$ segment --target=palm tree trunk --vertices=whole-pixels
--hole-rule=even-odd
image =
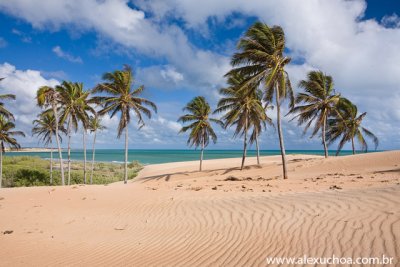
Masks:
[[[281,154],[282,159],[283,173],[283,177],[284,179],[288,179],[286,163],[286,156],[285,152],[283,136],[281,126],[281,122],[280,103],[280,99],[279,90],[276,86],[275,88],[276,92],[276,96],[277,114],[277,125],[279,138]]]
[[[125,131],[125,162],[124,183],[127,184],[128,176],[128,165],[127,167],[128,163],[128,126],[126,126]]]
[[[52,139],[50,139],[50,183],[52,186],[53,182],[53,150]]]
[[[57,109],[55,104],[53,104],[52,107],[55,118],[56,129],[55,130],[56,139],[58,150],[60,164],[61,178],[61,184],[64,185],[65,185],[64,169],[63,164],[62,154],[60,141],[59,138],[59,126]]]
[[[244,165],[246,156],[247,146],[247,116],[245,120],[244,142],[243,153],[241,165],[241,170],[243,170]]]
[[[0,189],[2,186],[2,179],[3,175],[2,177],[3,163],[3,142],[1,142],[0,151]]]
[[[322,139],[324,148],[325,158],[328,158],[328,150],[326,142],[326,120],[327,118],[325,117],[323,122],[322,135]]]
[[[86,130],[83,126],[83,141],[84,157],[84,183],[85,185],[87,181],[86,180],[86,160],[87,162],[86,157]]]
[[[203,160],[204,148],[205,141],[204,139],[204,135],[203,133],[202,140],[201,153],[200,158],[200,162],[199,171],[202,171],[202,164]],[[204,129],[203,132],[204,134]]]
[[[70,147],[71,137],[71,129],[72,125],[71,121],[71,117],[70,115],[68,122],[68,154],[68,185],[70,185],[71,179],[71,151]]]
[[[258,140],[258,136],[256,136],[255,140],[256,144],[257,156],[257,164],[260,165],[260,156],[259,147]]]
[[[351,139],[352,143],[352,150],[354,156],[356,153],[355,151],[354,138]]]
[[[96,131],[94,131],[94,135],[92,149],[92,164],[91,169],[90,184],[94,183],[93,182],[93,174],[94,170],[95,154],[95,149],[96,135]]]

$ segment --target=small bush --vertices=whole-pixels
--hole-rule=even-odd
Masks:
[[[142,165],[138,162],[140,161],[135,160],[133,161],[132,162],[128,164],[128,168],[141,169],[142,167]]]

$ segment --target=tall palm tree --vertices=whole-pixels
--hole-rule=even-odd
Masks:
[[[190,101],[182,110],[189,112],[178,119],[179,122],[185,123],[189,122],[190,124],[181,128],[180,133],[190,130],[189,138],[187,142],[189,146],[201,147],[200,162],[199,170],[202,171],[202,163],[203,159],[204,149],[209,143],[210,137],[215,144],[217,140],[217,136],[214,131],[210,123],[213,122],[223,126],[223,124],[219,119],[210,118],[211,110],[210,106],[203,96],[197,96]]]
[[[324,149],[325,157],[328,158],[328,150],[326,140],[326,134],[327,120],[334,110],[336,105],[340,99],[340,95],[335,93],[333,81],[332,77],[324,74],[322,71],[309,71],[307,80],[301,80],[299,83],[299,87],[304,89],[305,93],[298,93],[295,100],[295,104],[302,104],[293,108],[290,112],[297,114],[294,118],[298,118],[298,126],[306,123],[304,131],[305,133],[314,122],[313,130],[311,137],[314,137],[321,129],[322,142]]]
[[[52,110],[38,114],[38,118],[33,121],[34,126],[32,130],[32,135],[37,135],[44,144],[46,146],[50,146],[50,184],[53,184],[53,136],[55,136],[57,131],[57,123],[56,119]],[[61,126],[58,130],[65,134],[66,134],[66,129]],[[58,137],[60,141],[63,141],[60,134]]]
[[[93,182],[94,163],[95,161],[95,148],[96,138],[97,132],[106,129],[106,127],[101,124],[101,118],[96,114],[95,116],[91,116],[89,122],[89,128],[90,132],[94,134],[93,138],[92,151],[92,162],[91,166],[90,183],[91,185]]]
[[[58,107],[59,105],[60,97],[59,93],[55,90],[55,88],[47,86],[43,86],[38,89],[36,98],[37,100],[37,104],[42,108],[51,107],[52,110],[55,118],[55,137],[57,144],[59,157],[61,176],[61,181],[62,185],[65,185],[64,169],[63,164],[62,153],[60,141],[59,136],[60,136],[59,131],[60,126],[59,125]]]
[[[338,155],[343,147],[345,143],[351,141],[353,154],[356,153],[355,149],[355,145],[354,138],[360,143],[362,151],[366,152],[368,148],[368,145],[365,139],[364,135],[369,138],[371,138],[375,146],[375,150],[379,146],[379,141],[377,137],[369,130],[361,126],[362,121],[367,113],[365,112],[358,116],[358,111],[357,106],[352,103],[352,102],[345,98],[340,98],[336,108],[336,114],[328,119],[328,129],[327,134],[328,146],[340,138],[336,155]]]
[[[11,120],[14,120],[14,117],[12,113],[5,108],[3,100],[15,100],[16,98],[17,97],[13,94],[4,94],[0,95],[0,115],[1,115]],[[0,81],[4,80],[6,78],[0,78]]]
[[[78,131],[78,125],[80,121],[86,123],[88,120],[88,113],[85,111],[88,109],[95,113],[94,109],[87,105],[88,95],[89,97],[89,92],[83,90],[83,84],[64,81],[63,80],[62,84],[56,87],[56,90],[59,94],[59,99],[61,112],[60,117],[60,121],[62,124],[66,122],[67,123],[68,145],[68,185],[70,185],[71,179],[71,139],[72,131]]]
[[[15,124],[6,117],[4,115],[0,115],[0,189],[2,186],[2,179],[3,157],[3,153],[5,153],[5,147],[6,145],[12,148],[20,149],[19,148],[21,147],[15,138],[15,136],[20,136],[25,137],[24,133],[20,131],[14,131],[15,125]]]
[[[144,92],[144,86],[142,85],[135,89],[132,88],[134,81],[132,70],[129,66],[125,65],[123,69],[112,72],[106,73],[103,76],[104,83],[98,84],[93,91],[95,93],[105,93],[106,96],[93,97],[95,102],[103,104],[103,108],[99,112],[100,116],[109,112],[111,118],[120,112],[120,118],[117,137],[119,138],[125,130],[125,165],[124,182],[126,185],[128,178],[128,124],[130,123],[131,113],[132,111],[135,115],[139,125],[139,129],[144,126],[143,114],[144,115],[151,119],[151,112],[150,107],[155,112],[157,112],[157,108],[155,104],[149,100],[139,96]]]
[[[290,63],[290,58],[284,55],[285,45],[285,36],[281,27],[277,26],[270,27],[264,23],[256,22],[247,31],[244,37],[239,40],[238,47],[239,51],[232,56],[231,64],[236,67],[230,71],[227,75],[236,72],[247,78],[242,87],[261,85],[264,89],[265,94],[264,99],[268,102],[272,102],[274,96],[275,96],[277,115],[277,124],[283,167],[283,174],[284,180],[288,178],[287,172],[285,151],[281,123],[281,104],[284,99],[289,98],[291,107],[293,106],[294,98],[292,89],[288,74],[285,70],[286,65]]]
[[[218,108],[213,112],[216,113],[227,112],[223,115],[222,119],[225,128],[235,125],[236,127],[234,134],[234,138],[239,135],[244,136],[243,153],[241,167],[243,169],[247,152],[248,136],[248,132],[252,126],[255,133],[253,134],[257,135],[256,131],[260,132],[262,127],[261,126],[267,119],[266,114],[261,102],[260,94],[255,87],[247,87],[241,88],[242,84],[246,79],[238,73],[231,73],[228,77],[228,82],[229,87],[220,89],[220,94],[223,95],[218,104]]]

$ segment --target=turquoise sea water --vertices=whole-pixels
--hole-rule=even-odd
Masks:
[[[129,150],[129,161],[136,160],[143,164],[152,164],[173,162],[199,160],[200,150]],[[105,162],[124,162],[124,150],[120,149],[96,149],[96,161]],[[205,150],[204,159],[236,158],[242,156],[242,150]],[[6,156],[21,156],[25,155],[32,156],[38,156],[42,158],[50,158],[50,152],[7,152]],[[287,150],[286,154],[299,154],[322,155],[324,154],[323,150]],[[71,160],[83,160],[83,150],[72,150],[71,155]],[[261,156],[276,155],[280,154],[280,150],[262,150],[260,152]],[[87,150],[87,159],[91,161],[92,152],[91,150]],[[256,151],[251,150],[246,154],[250,157],[256,155]],[[351,154],[351,151],[342,151],[340,155],[347,155]],[[63,151],[63,159],[67,159],[67,153]],[[335,151],[330,151],[330,155],[335,155]],[[53,157],[57,157],[57,153],[53,153]]]

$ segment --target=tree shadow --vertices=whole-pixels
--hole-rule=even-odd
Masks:
[[[201,171],[194,171],[176,172],[158,175],[148,176],[140,178],[138,181],[145,183],[154,180],[159,180],[170,181],[173,176],[175,175],[179,175],[188,176],[191,174],[198,173],[202,173],[206,174],[216,172],[221,172],[222,175],[230,173],[234,171],[240,171],[240,167],[235,167],[231,168],[221,168]],[[262,166],[258,165],[251,165],[249,166],[245,166],[243,170],[258,169],[262,168]]]
[[[374,174],[378,174],[393,173],[399,173],[400,175],[400,168],[396,169],[393,169],[381,171],[375,171]]]

